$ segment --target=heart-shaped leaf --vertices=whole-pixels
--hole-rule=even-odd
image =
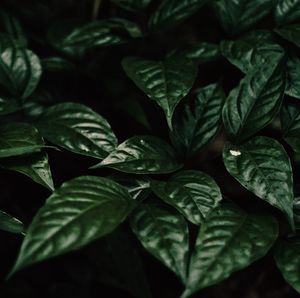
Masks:
[[[113,231],[118,225],[124,221],[135,205],[134,201],[130,196],[127,190],[117,183],[105,178],[90,176],[81,176],[65,183],[49,197],[44,206],[38,211],[28,229],[16,262],[11,274],[29,265],[78,249],[92,241],[105,235]]]
[[[277,222],[272,216],[264,214],[263,215],[247,214],[235,206],[226,204],[214,210],[201,227],[199,232],[194,251],[190,261],[188,277],[186,283],[186,289],[181,298],[188,297],[199,290],[215,284],[227,278],[234,272],[243,269],[266,254],[276,240],[278,233],[278,226]]]
[[[226,131],[231,138],[238,142],[245,140],[256,133],[267,125],[272,121],[279,111],[285,90],[285,72],[283,66],[282,61],[275,60],[267,63],[261,67],[250,72],[241,81],[239,85],[231,91],[223,108],[223,121]]]
[[[186,273],[188,256],[188,228],[187,224],[182,216],[174,211],[170,211],[155,205],[146,204],[136,209],[131,219],[131,226],[134,232],[146,250],[159,260],[176,274],[184,281],[186,277]]]
[[[289,23],[299,19],[300,19],[300,1],[296,0],[277,0],[277,2],[275,10],[275,19],[278,25],[279,24]]]
[[[282,145],[275,140],[267,137],[261,137],[260,136],[252,139],[247,142],[240,145],[226,144],[223,153],[223,157],[224,163],[228,172],[247,189],[252,192],[257,196],[285,213],[292,227],[294,226],[293,215],[293,181],[292,170],[290,160]]]
[[[5,212],[1,211],[0,212],[0,230],[6,231],[8,232],[15,233],[19,234],[24,232],[24,226],[22,222],[10,215]]]
[[[182,167],[182,164],[176,161],[174,150],[166,143],[162,140],[158,138],[150,136],[136,136],[127,140],[121,144],[100,163],[91,168],[108,167],[127,173],[142,174],[151,174],[170,173],[175,171]]]
[[[191,222],[197,225],[200,225],[213,209],[218,205],[222,198],[221,192],[217,184],[211,177],[204,173],[199,171],[188,170],[177,173],[166,182],[156,181],[151,181],[151,187],[155,194],[167,203],[174,207],[186,217]]]
[[[216,135],[221,125],[221,116],[222,108],[225,97],[224,92],[220,84],[211,84],[194,92],[188,103],[181,107],[175,112],[173,120],[173,129],[170,134],[172,142],[177,149],[183,156],[188,157],[193,156],[213,139]]]
[[[170,58],[164,61],[157,61],[147,60],[136,57],[128,57],[122,60],[122,65],[126,73],[142,91],[146,93],[148,97],[157,102],[161,106],[165,113],[170,129],[171,127],[171,121],[175,108],[182,98],[186,96],[192,87],[197,75],[197,64],[183,59],[178,59],[170,57]]]
[[[108,155],[117,145],[117,140],[108,122],[101,116],[89,108],[81,104],[73,103],[61,103],[47,109],[41,118],[41,120],[36,124],[41,134],[48,140],[54,144],[76,153],[101,159]]]

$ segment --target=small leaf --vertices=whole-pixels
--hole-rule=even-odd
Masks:
[[[196,13],[208,0],[163,0],[155,12],[151,16],[149,22],[149,27],[152,29],[157,29],[166,28],[177,25],[183,21],[187,18]]]
[[[174,207],[186,217],[191,222],[196,225],[200,225],[213,209],[218,205],[222,198],[221,192],[217,184],[211,177],[204,173],[199,171],[188,170],[186,171],[181,171],[170,178],[167,182],[155,181],[151,181],[151,187],[155,194],[167,203]]]
[[[181,297],[183,298],[188,297],[199,290],[215,284],[229,277],[232,273],[242,269],[264,256],[272,246],[278,235],[278,226],[277,222],[272,216],[265,214],[261,215],[251,214],[247,214],[235,206],[226,204],[214,210],[201,227],[196,242],[195,249],[190,261],[189,272],[185,291]]]
[[[101,162],[91,168],[107,167],[115,169],[122,172],[138,174],[153,174],[170,173],[175,171],[182,167],[182,164],[176,161],[174,150],[166,143],[162,140],[158,138],[150,136],[135,136],[122,143]]]
[[[24,123],[18,123],[14,122],[9,124],[1,125],[0,128],[0,158],[21,155],[35,152],[39,152],[44,145],[43,140],[36,129],[32,126],[28,124]]]
[[[44,206],[38,211],[28,229],[15,265],[10,274],[10,275],[27,266],[80,248],[94,240],[108,234],[114,230],[118,225],[124,221],[135,205],[127,190],[117,183],[105,178],[89,176],[81,176],[65,183],[48,198]]]
[[[223,108],[223,121],[226,131],[230,137],[238,142],[245,140],[253,135],[270,123],[272,121],[279,111],[285,90],[285,72],[281,61],[274,60],[253,71],[248,73],[238,86],[231,91]]]
[[[135,12],[140,11],[144,9],[150,4],[151,0],[110,0],[114,3],[120,7],[126,10]]]
[[[41,60],[43,71],[48,72],[69,72],[76,71],[76,68],[74,64],[66,59],[65,59],[61,57],[49,57]]]
[[[300,1],[298,0],[277,0],[277,4],[275,10],[275,19],[277,24],[281,24],[288,23],[292,22],[300,18]]]
[[[25,160],[24,157],[16,157],[8,159],[1,159],[0,165],[6,169],[7,169],[19,172],[29,177],[37,183],[41,184],[47,188],[51,191],[55,190],[54,189],[52,177],[50,167],[48,161],[48,155],[44,152],[34,154],[27,156]]]
[[[24,232],[24,226],[22,222],[8,214],[6,212],[0,211],[0,230],[6,231],[8,232],[20,234]]]
[[[211,3],[218,19],[224,30],[229,34],[234,35],[243,31],[249,28],[253,25],[258,21],[270,13],[273,8],[273,0],[241,0],[237,1],[227,0],[214,0],[216,1],[211,1]]]
[[[165,113],[170,129],[171,127],[171,121],[175,108],[182,98],[186,96],[192,87],[197,75],[197,66],[195,63],[189,62],[185,59],[173,59],[171,58],[164,61],[158,61],[146,60],[136,57],[128,57],[122,60],[122,65],[126,73],[142,91],[146,93],[149,98],[157,102],[157,104],[161,106]]]
[[[183,217],[179,214],[173,211],[169,211],[154,205],[146,204],[136,209],[131,219],[131,227],[139,240],[146,250],[159,260],[176,274],[184,281],[186,277],[187,262],[188,254],[188,227]]]
[[[275,247],[274,256],[277,266],[281,272],[286,281],[300,294],[300,258],[299,254],[300,246],[300,240],[299,236],[286,239],[280,239]]]
[[[289,25],[276,29],[275,28],[275,32],[281,36],[283,38],[294,44],[298,47],[300,47],[300,24],[291,24],[293,25]]]
[[[241,145],[226,144],[223,153],[223,158],[226,169],[232,176],[248,190],[252,192],[257,196],[285,213],[292,227],[294,226],[293,215],[293,181],[292,170],[290,160],[282,145],[275,140],[267,137],[262,137],[258,136]]]
[[[75,103],[62,103],[51,107],[46,110],[41,119],[36,125],[43,136],[48,140],[54,144],[72,152],[101,159],[108,155],[117,145],[117,140],[108,122],[101,116],[89,108],[83,105]]]
[[[215,137],[221,125],[221,116],[222,108],[225,97],[222,87],[218,84],[212,84],[197,90],[193,93],[188,103],[183,106],[178,108],[173,117],[173,129],[170,134],[172,142],[177,149],[183,156],[188,157],[196,155],[197,153]]]
[[[285,92],[288,95],[295,98],[300,99],[300,80],[299,76],[300,72],[300,59],[295,56],[292,56],[288,58],[287,63],[287,84]]]

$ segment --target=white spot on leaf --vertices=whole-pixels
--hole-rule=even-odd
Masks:
[[[240,156],[241,154],[241,152],[237,150],[230,150],[230,154],[234,156]]]

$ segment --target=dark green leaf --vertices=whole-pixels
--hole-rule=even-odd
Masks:
[[[8,214],[6,212],[0,211],[0,230],[1,230],[13,233],[18,233],[16,234],[23,233],[24,231],[24,227],[22,222]]]
[[[146,250],[154,256],[181,278],[184,282],[186,276],[188,253],[188,227],[183,217],[178,213],[169,211],[154,205],[146,204],[136,209],[131,219],[131,225],[134,232]]]
[[[101,116],[89,108],[83,105],[75,103],[61,103],[47,109],[37,124],[38,129],[45,138],[54,144],[76,153],[102,159],[117,146],[117,139],[107,121]]]
[[[1,125],[0,128],[0,158],[14,156],[19,155],[36,152],[40,151],[44,144],[43,140],[36,129],[32,126],[28,124],[24,123],[9,123],[11,124]]]
[[[292,227],[294,226],[293,219],[293,181],[292,170],[290,160],[282,145],[275,140],[267,137],[263,137],[259,136],[254,138],[247,142],[241,145],[226,144],[224,149],[223,156],[224,163],[228,172],[247,189],[252,192],[257,196],[285,213]]]
[[[21,110],[21,105],[19,101],[15,98],[13,97],[3,96],[4,95],[0,96],[0,115],[6,115],[11,113],[16,112]]]
[[[196,154],[215,137],[221,125],[221,116],[222,108],[225,97],[224,92],[220,84],[211,84],[194,92],[188,103],[184,105],[181,109],[179,107],[174,115],[173,122],[173,129],[170,134],[172,142],[174,145],[182,155],[188,157]]]
[[[290,238],[286,239],[282,239],[277,243],[274,254],[275,260],[277,265],[286,281],[300,294],[300,257],[299,253],[300,249],[300,238],[297,236]]]
[[[300,59],[295,56],[293,56],[288,58],[287,63],[287,84],[285,92],[288,95],[295,98],[300,99],[300,75],[299,77],[300,71]]]
[[[157,196],[159,197],[167,203],[174,207],[180,212],[191,222],[197,225],[200,225],[213,209],[218,205],[222,198],[221,192],[217,184],[211,177],[204,173],[199,171],[188,170],[180,172],[171,177],[167,182],[155,181],[151,181],[151,187]]]
[[[278,225],[275,219],[271,216],[265,214],[261,215],[247,214],[240,209],[234,206],[226,204],[216,209],[209,217],[201,227],[196,243],[194,252],[190,260],[189,273],[186,285],[186,290],[181,297],[183,298],[188,297],[192,294],[201,289],[215,284],[227,278],[234,272],[242,269],[264,256],[272,246],[278,235]]]
[[[294,215],[295,229],[299,231],[300,229],[300,197],[295,197],[294,200],[293,207]]]
[[[300,18],[300,1],[298,0],[277,0],[277,4],[275,10],[275,19],[278,25],[279,24],[290,23]]]
[[[155,12],[151,16],[149,22],[149,26],[151,29],[166,28],[177,25],[183,21],[187,18],[196,13],[208,0],[163,0]]]
[[[148,97],[157,102],[165,112],[169,127],[171,127],[171,121],[175,108],[182,98],[186,96],[192,87],[197,75],[197,63],[189,62],[185,59],[172,59],[172,57],[164,61],[157,61],[147,60],[136,57],[128,57],[122,60],[123,67],[128,76],[133,80],[138,87],[148,95]]]
[[[237,141],[242,141],[252,136],[271,122],[279,111],[285,90],[285,72],[283,66],[282,61],[275,60],[267,63],[261,67],[250,72],[241,81],[239,85],[231,91],[223,108],[223,121],[226,131],[231,138]]]
[[[118,225],[124,221],[135,205],[127,190],[117,183],[105,178],[89,176],[81,176],[65,183],[48,198],[45,204],[37,213],[28,229],[16,262],[11,274],[31,264],[38,262],[78,249],[92,241],[105,235],[113,231]]]
[[[108,167],[127,173],[144,174],[151,174],[170,173],[175,171],[182,167],[182,164],[176,161],[174,150],[166,143],[162,140],[158,138],[150,136],[135,136],[122,143],[101,162],[91,168]]]
[[[125,10],[136,12],[144,9],[150,4],[151,0],[110,0],[114,3],[122,8],[127,9]]]
[[[210,1],[218,18],[221,24],[225,31],[229,34],[234,35],[243,31],[247,29],[253,25],[258,21],[270,13],[273,7],[273,0],[241,0],[237,1],[227,0],[217,0],[213,1]]]
[[[59,57],[48,57],[50,58],[45,58],[41,60],[43,71],[48,72],[71,72],[76,70],[74,64],[66,59]]]
[[[27,156],[26,158],[22,157],[18,157],[2,160],[1,159],[0,165],[5,168],[11,170],[19,172],[29,177],[38,183],[44,186],[53,192],[54,188],[50,167],[48,161],[48,155],[44,152],[41,153],[38,153]]]
[[[298,47],[300,47],[300,24],[294,24],[286,26],[285,26],[275,30],[275,32],[281,36],[283,38],[293,43]]]

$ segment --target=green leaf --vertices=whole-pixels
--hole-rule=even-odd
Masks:
[[[295,224],[295,228],[298,232],[300,229],[300,197],[295,197],[294,200],[293,206],[294,218]]]
[[[300,106],[295,103],[288,103],[283,106],[281,110],[281,123],[283,135],[284,138],[287,142],[293,149],[295,152],[300,153],[300,134],[299,136],[300,130]]]
[[[218,205],[222,198],[221,192],[215,181],[208,175],[200,171],[186,170],[178,173],[171,177],[167,182],[155,181],[151,181],[151,187],[155,194],[167,203],[174,207],[180,212],[191,222],[196,225],[200,225],[216,206]]]
[[[295,56],[296,55],[289,57],[287,61],[287,84],[285,92],[288,95],[295,98],[300,99],[300,80],[299,76],[300,70],[300,59]]]
[[[41,75],[42,71],[39,59],[32,51],[26,49],[21,47],[17,44],[13,42],[6,40],[0,46],[0,85],[6,88],[12,95],[19,96],[25,98],[29,96],[36,88],[40,80]]]
[[[140,11],[144,9],[150,4],[151,0],[110,0],[114,3],[120,7],[126,10],[135,12]]]
[[[65,59],[61,57],[49,57],[41,60],[43,71],[48,72],[72,72],[76,71],[76,68],[74,64],[66,59]]]
[[[223,153],[223,158],[226,169],[234,178],[248,190],[252,192],[257,196],[285,213],[292,227],[294,226],[293,217],[293,181],[292,170],[290,160],[282,145],[274,139],[259,136],[252,139],[247,142],[240,145],[226,144]]]
[[[32,126],[28,124],[24,123],[14,123],[9,123],[11,124],[0,125],[0,158],[21,155],[35,152],[39,152],[44,145],[43,140],[36,129]]]
[[[139,240],[146,250],[160,261],[177,275],[184,281],[186,277],[186,273],[188,256],[188,248],[189,244],[188,235],[188,227],[186,222],[182,216],[176,212],[167,210],[155,205],[145,204],[135,210],[131,218],[131,227]]]
[[[188,103],[183,106],[178,108],[173,117],[173,129],[170,134],[172,142],[177,149],[183,156],[188,157],[196,155],[197,153],[215,137],[221,125],[221,116],[222,108],[225,97],[224,91],[219,83],[215,84],[212,84],[197,90],[193,93]]]
[[[50,167],[48,161],[48,155],[44,152],[28,155],[26,158],[22,157],[16,157],[8,159],[3,159],[0,161],[0,165],[6,169],[16,171],[21,173],[29,177],[34,181],[46,187],[51,191],[53,191],[54,187]]]
[[[288,23],[292,22],[300,18],[300,1],[298,0],[277,0],[277,4],[275,10],[275,19],[277,24],[281,24]]]
[[[2,95],[1,97],[0,95],[0,115],[5,115],[19,111],[22,109],[21,104],[16,98]]]
[[[258,21],[270,13],[273,8],[273,0],[241,0],[237,1],[227,0],[216,0],[211,2],[212,6],[219,21],[224,30],[229,34],[234,35],[246,30],[256,23]]]
[[[136,57],[128,57],[123,59],[122,65],[126,73],[142,91],[146,93],[149,98],[157,102],[164,111],[170,128],[171,128],[171,121],[175,108],[182,98],[186,96],[192,87],[197,75],[197,67],[196,63],[190,62],[185,59],[167,59],[164,61],[157,61],[147,60]]]
[[[170,173],[175,171],[182,167],[182,164],[176,161],[174,150],[166,143],[162,140],[158,138],[150,136],[136,136],[127,140],[121,144],[100,163],[92,167],[93,168],[107,167],[115,169],[122,172],[138,174],[155,174]]]
[[[278,235],[278,225],[276,220],[272,216],[265,214],[261,215],[251,214],[247,214],[235,206],[226,204],[213,211],[213,212],[201,227],[200,231],[197,238],[194,252],[190,259],[189,273],[186,284],[186,289],[181,298],[188,297],[199,290],[215,284],[229,277],[232,273],[242,269],[264,256],[272,246]]]
[[[271,122],[279,111],[282,101],[285,89],[285,72],[283,66],[282,61],[275,60],[269,62],[249,73],[241,81],[239,85],[231,91],[223,108],[223,121],[226,131],[231,138],[239,142],[252,136]]]
[[[286,281],[300,294],[300,258],[299,254],[300,246],[300,240],[299,236],[295,236],[297,237],[293,237],[285,239],[280,239],[275,247],[274,256],[277,266],[281,272]]]
[[[183,21],[187,18],[196,13],[208,0],[163,0],[160,4],[156,11],[150,16],[149,23],[149,27],[152,29],[157,29],[166,28],[177,25]]]
[[[114,230],[119,224],[123,222],[131,211],[135,204],[127,190],[117,183],[105,178],[90,176],[81,176],[65,183],[48,198],[44,206],[38,211],[28,229],[20,250],[17,260],[10,274],[10,275],[27,266],[80,248],[98,238],[105,236]]]
[[[24,226],[22,222],[10,215],[5,212],[1,211],[0,212],[0,230],[6,231],[8,232],[20,234],[24,232]]]
[[[300,47],[300,24],[291,24],[293,25],[289,25],[273,30],[283,38],[294,44],[298,47]]]
[[[72,152],[101,159],[107,156],[117,145],[117,140],[108,122],[101,116],[89,108],[81,104],[73,103],[62,103],[51,107],[46,110],[41,119],[36,125],[43,136],[48,140],[54,144]]]

